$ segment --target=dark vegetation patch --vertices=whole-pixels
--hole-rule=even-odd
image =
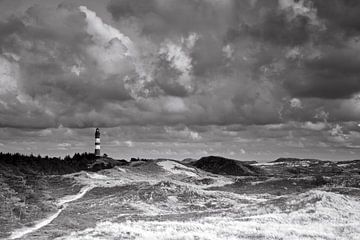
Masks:
[[[82,199],[83,200],[98,198],[101,198],[105,196],[116,195],[122,195],[122,197],[124,197],[129,194],[131,194],[138,191],[142,188],[144,188],[150,186],[150,184],[146,182],[139,182],[141,183],[136,183],[111,187],[96,187],[92,189],[88,192],[86,194]]]
[[[188,177],[181,180],[184,182],[185,182],[197,185],[209,185],[214,183],[215,181],[214,179],[210,178],[205,178],[199,179],[192,177]]]
[[[216,156],[207,156],[209,157],[204,157],[193,163],[191,164],[194,166],[205,171],[211,172],[212,173],[225,175],[244,176],[252,176],[260,174],[264,172],[259,168],[255,166],[239,161]]]
[[[343,174],[345,175],[336,176],[331,178],[331,181],[333,185],[341,187],[353,188],[357,188],[360,189],[360,175],[358,174]]]
[[[337,162],[337,165],[343,169],[345,173],[346,172],[348,173],[360,175],[360,160],[351,160],[349,161],[345,161]]]
[[[162,202],[167,200],[168,196],[172,196],[176,195],[179,200],[186,202],[194,201],[202,197],[200,194],[188,187],[175,184],[170,181],[162,181],[153,185],[147,182],[142,182],[131,184],[125,185],[106,188],[102,187],[97,187],[89,191],[82,199],[84,201],[101,198],[109,196],[115,197],[120,201],[126,200],[147,202],[146,203]]]
[[[220,187],[214,187],[209,189],[215,190],[228,191],[240,194],[269,194],[276,195],[280,196],[285,194],[298,193],[304,192],[314,188],[323,187],[331,182],[320,175],[316,175],[314,176],[310,176],[303,178],[292,177],[276,178],[269,178],[263,177],[255,178],[253,177],[236,179],[235,183]]]
[[[129,165],[129,164],[130,163],[125,160],[116,160],[108,157],[104,157],[102,158],[96,159],[96,161],[88,165],[87,170],[95,172],[105,169],[110,169],[116,166],[120,166]]]

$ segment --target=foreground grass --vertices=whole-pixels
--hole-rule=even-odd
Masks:
[[[61,176],[24,175],[20,174],[16,175],[6,174],[1,174],[0,177],[0,230],[0,238],[8,237],[13,230],[25,226],[31,226],[36,221],[44,218],[50,214],[57,211],[56,200],[66,195],[73,194],[80,190],[81,186],[72,179]]]

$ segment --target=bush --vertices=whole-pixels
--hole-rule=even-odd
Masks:
[[[319,175],[315,175],[314,177],[313,184],[317,186],[321,186],[327,184],[328,182],[323,176]]]

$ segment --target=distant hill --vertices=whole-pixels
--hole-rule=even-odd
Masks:
[[[356,164],[360,165],[360,159],[356,159],[358,160],[352,160],[338,161],[335,163],[340,164]]]
[[[326,161],[317,159],[309,159],[293,158],[279,158],[271,162],[312,162],[316,163],[321,162],[328,162],[330,161]]]
[[[333,175],[340,174],[343,170],[343,168],[339,166],[336,162],[329,161],[316,159],[310,159],[288,158],[278,158],[277,160],[270,162],[273,163],[282,165],[282,167],[278,166],[266,166],[268,172],[279,174],[283,174],[287,173],[294,174],[302,174],[313,175],[320,174]]]
[[[217,156],[210,156],[206,157],[203,157],[198,160],[191,163],[191,165],[206,171],[217,174],[221,174],[239,176],[252,176],[261,174],[263,171],[258,167],[250,165],[249,163]]]

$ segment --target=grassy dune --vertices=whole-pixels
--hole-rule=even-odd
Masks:
[[[138,161],[97,172],[80,172],[67,175],[29,175],[12,172],[2,172],[1,179],[2,188],[6,190],[2,196],[6,208],[2,209],[1,227],[2,237],[8,236],[11,231],[25,225],[30,225],[37,219],[41,219],[57,211],[56,202],[64,196],[78,194],[82,186],[90,187],[88,192],[74,201],[68,202],[57,217],[47,225],[23,237],[22,239],[106,239],[148,239],[149,235],[156,239],[169,239],[173,236],[194,239],[224,239],[228,238],[263,239],[358,239],[360,226],[360,161],[340,163],[312,160],[284,160],[261,164],[253,164],[228,162],[224,159],[216,160],[206,167],[203,160],[200,166],[207,170],[194,167],[194,162],[184,164],[180,162],[168,160]],[[241,173],[245,176],[227,175],[227,168],[237,168],[236,174]],[[222,169],[221,173],[215,174],[213,167]],[[15,215],[17,206],[22,214]]]

